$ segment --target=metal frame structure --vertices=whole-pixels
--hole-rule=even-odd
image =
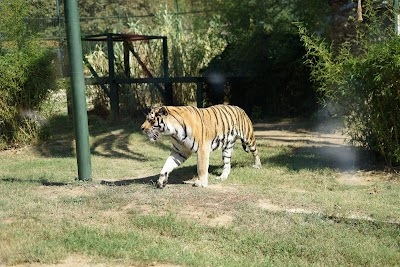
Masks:
[[[119,96],[118,92],[119,85],[137,83],[151,83],[155,85],[164,98],[164,103],[167,105],[172,105],[173,101],[172,83],[196,83],[197,87],[197,107],[203,107],[202,87],[207,78],[202,77],[169,77],[168,66],[168,54],[167,37],[163,36],[157,36],[130,34],[125,34],[105,33],[107,34],[89,35],[82,38],[83,41],[100,41],[107,42],[107,53],[109,68],[109,77],[100,77],[85,59],[84,59],[88,67],[94,78],[85,78],[86,85],[100,85],[106,94],[110,99],[110,103],[113,119],[118,119],[119,115]],[[135,41],[152,40],[156,40],[157,39],[161,39],[163,43],[163,77],[154,77],[134,49],[131,42]],[[124,58],[124,70],[125,78],[117,77],[115,72],[114,51],[114,42],[123,42]],[[134,56],[148,77],[146,78],[131,78],[129,58],[131,53]],[[164,89],[159,85],[164,83]],[[107,88],[106,84],[110,85]]]
[[[82,38],[83,41],[102,41],[107,43],[107,52],[109,72],[109,77],[100,77],[86,59],[84,59],[87,66],[94,77],[95,78],[86,78],[86,84],[99,84],[106,94],[110,99],[110,103],[113,119],[117,119],[119,116],[119,85],[122,84],[120,78],[116,76],[115,70],[114,43],[117,42],[123,42],[124,60],[124,73],[126,79],[130,79],[131,75],[130,70],[130,52],[135,57],[146,74],[151,80],[153,76],[132,46],[132,41],[154,40],[161,39],[163,43],[163,77],[166,78],[169,76],[168,71],[168,58],[167,37],[161,36],[154,36],[131,34],[127,34],[105,33],[107,34],[89,35]],[[155,83],[157,88],[163,96],[167,104],[172,103],[172,86],[168,84],[165,84],[164,89],[157,83]],[[107,88],[106,83],[110,86]]]

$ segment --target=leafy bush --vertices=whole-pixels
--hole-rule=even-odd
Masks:
[[[40,136],[40,124],[44,121],[39,113],[42,103],[48,96],[53,86],[53,80],[49,78],[53,75],[53,64],[52,66],[53,55],[52,51],[42,46],[26,29],[24,18],[27,14],[25,1],[20,1],[4,2],[0,2],[0,9],[4,15],[5,19],[0,21],[0,28],[4,38],[0,44],[2,48],[0,56],[0,148],[6,147],[20,143],[28,143]]]
[[[353,143],[359,144],[368,149],[375,152],[384,159],[387,164],[392,167],[400,164],[400,75],[399,71],[400,63],[400,37],[396,35],[390,30],[385,30],[382,24],[373,17],[369,19],[373,24],[366,25],[358,31],[358,36],[353,44],[347,43],[340,45],[338,51],[334,52],[331,46],[317,36],[309,33],[303,27],[299,26],[300,35],[308,52],[306,62],[312,69],[312,77],[320,85],[319,89],[323,94],[326,100],[336,102],[342,109],[349,134]]]

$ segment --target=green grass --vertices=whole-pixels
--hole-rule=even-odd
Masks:
[[[61,130],[60,126],[73,124],[67,117],[59,116],[50,123],[56,134],[44,144],[0,153],[0,265],[31,263],[58,263],[72,255],[79,255],[96,263],[136,265],[169,264],[184,266],[396,266],[400,261],[400,184],[397,177],[382,173],[369,177],[366,172],[357,174],[373,181],[357,184],[340,183],[338,179],[353,172],[320,153],[320,147],[307,144],[283,145],[272,140],[258,140],[264,169],[256,170],[251,168],[252,156],[243,152],[239,144],[234,149],[232,173],[227,181],[220,182],[212,179],[222,171],[220,150],[211,154],[210,188],[194,188],[181,182],[196,176],[196,156],[192,156],[186,163],[171,174],[171,184],[164,190],[155,189],[150,182],[157,179],[157,175],[169,153],[169,140],[163,140],[157,144],[150,144],[139,131],[139,123],[125,121],[117,125],[97,120],[90,124],[93,178],[91,182],[76,181],[77,174],[72,129]]]

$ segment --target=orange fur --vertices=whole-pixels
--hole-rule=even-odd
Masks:
[[[253,127],[251,121],[244,111],[240,107],[225,105],[218,105],[205,108],[199,108],[188,106],[166,106],[154,108],[150,111],[141,127],[142,131],[149,136],[150,141],[155,141],[162,135],[166,135],[171,137],[173,148],[161,172],[158,182],[158,187],[164,187],[168,180],[168,176],[171,171],[182,163],[193,153],[198,153],[198,159],[197,164],[198,178],[194,185],[204,187],[208,185],[208,179],[209,157],[211,151],[219,148],[223,149],[223,159],[224,163],[223,172],[219,178],[226,179],[230,172],[230,160],[233,147],[237,138],[241,139],[242,145],[246,152],[251,152],[255,160],[253,167],[257,168],[261,168],[261,164],[256,145]]]

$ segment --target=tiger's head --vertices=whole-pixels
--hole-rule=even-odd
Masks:
[[[150,141],[154,142],[162,135],[168,135],[170,131],[167,125],[167,118],[168,112],[167,108],[165,106],[161,107],[152,108],[148,114],[147,114],[145,122],[141,125],[141,129],[145,135],[146,134],[149,137]]]

